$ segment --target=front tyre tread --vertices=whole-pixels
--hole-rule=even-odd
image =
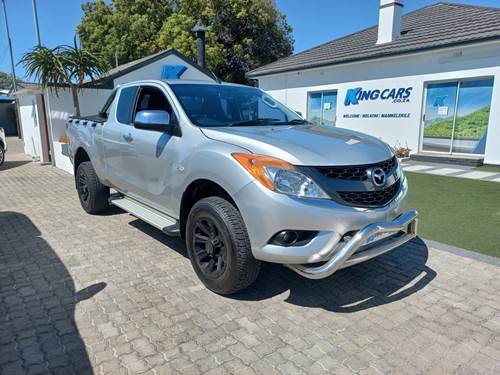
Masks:
[[[201,281],[211,290],[218,294],[225,295],[232,294],[249,286],[257,279],[260,269],[261,262],[254,258],[251,249],[250,241],[246,227],[239,211],[229,202],[221,197],[213,196],[201,200],[196,203],[191,210],[186,227],[187,235],[186,234],[188,252],[192,265]],[[231,240],[231,261],[228,273],[222,276],[219,280],[210,280],[205,277],[199,268],[194,258],[192,241],[193,219],[198,212],[207,210],[216,215],[225,226]]]

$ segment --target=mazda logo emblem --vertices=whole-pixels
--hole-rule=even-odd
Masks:
[[[384,170],[381,168],[377,167],[368,171],[369,177],[370,177],[372,182],[375,186],[380,187],[384,186],[386,183],[386,174]]]

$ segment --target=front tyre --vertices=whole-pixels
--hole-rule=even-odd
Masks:
[[[234,293],[252,284],[257,278],[260,268],[260,262],[253,257],[251,250],[250,242],[244,222],[238,210],[228,201],[219,197],[210,197],[198,201],[192,208],[187,219],[186,230],[187,251],[193,267],[197,275],[207,288],[218,294],[226,295]]]
[[[2,145],[0,143],[0,166],[4,163],[5,159],[5,151]]]
[[[77,191],[78,191],[79,199],[82,207],[88,214],[97,214],[107,209],[109,205],[108,201],[110,193],[109,188],[103,185],[100,181],[90,161],[86,161],[81,163],[78,167],[75,175]]]

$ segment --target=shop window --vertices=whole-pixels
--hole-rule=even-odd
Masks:
[[[319,92],[309,93],[308,100],[307,119],[314,124],[321,125],[330,125],[334,126],[336,122],[337,96],[337,91],[327,91],[323,92]]]
[[[485,148],[493,85],[493,79],[470,79],[439,83],[427,84],[422,149],[426,151],[433,151],[451,153],[484,154]]]

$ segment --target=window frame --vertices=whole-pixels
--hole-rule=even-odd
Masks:
[[[309,118],[310,112],[310,106],[309,106],[311,95],[316,94],[321,94],[321,109],[320,126],[337,126],[337,119],[338,99],[338,95],[339,91],[336,87],[332,89],[307,91],[306,106],[306,114],[305,119],[310,122],[313,123]],[[323,110],[324,96],[328,93],[335,93],[336,98],[335,109],[335,121],[333,125],[325,125],[321,122],[323,122],[323,114],[324,108]]]
[[[121,97],[123,90],[131,88],[135,88],[136,90],[134,97],[131,101],[133,104],[134,102],[133,106],[135,109],[135,104],[137,100],[138,95],[140,86],[138,85],[128,85],[130,86],[125,86],[120,88],[118,99],[116,103],[115,112],[115,121],[119,124],[127,126],[133,126],[133,120],[132,116],[134,111],[130,111],[129,116],[128,123],[121,122],[118,118],[118,109],[120,102]]]
[[[171,116],[172,122],[173,120],[175,124],[179,124],[178,123],[179,116],[175,106],[170,96],[161,86],[149,83],[148,84],[144,84],[137,86],[139,87],[134,103],[134,109],[132,113],[135,114],[137,109],[138,102],[141,92],[144,88],[151,88],[159,90],[165,97],[165,98],[169,104],[172,112]],[[133,121],[132,119],[132,123],[133,125]]]
[[[107,112],[107,110],[111,111],[111,108],[114,101],[119,90],[117,89],[119,88],[114,88],[108,97],[105,103],[99,112],[99,114],[108,119],[109,115]],[[103,115],[107,114],[106,115],[106,116]]]
[[[455,111],[458,112],[458,102],[460,98],[460,87],[461,83],[471,81],[492,80],[492,96],[490,100],[490,108],[493,101],[493,96],[496,86],[496,77],[493,75],[487,75],[469,76],[456,76],[451,78],[431,80],[427,80],[423,81],[423,86],[422,101],[420,111],[420,123],[418,147],[419,152],[427,152],[435,154],[447,155],[470,156],[484,156],[485,154],[455,152],[453,149],[454,135],[450,139],[450,151],[446,151],[424,150],[424,136],[426,116],[426,109],[428,92],[427,91],[429,85],[438,84],[443,84],[456,82],[458,83],[455,101],[456,106]],[[491,122],[491,107],[489,116],[487,129],[489,129]],[[456,121],[456,112],[454,116],[455,121]],[[452,130],[455,131],[455,125]]]

